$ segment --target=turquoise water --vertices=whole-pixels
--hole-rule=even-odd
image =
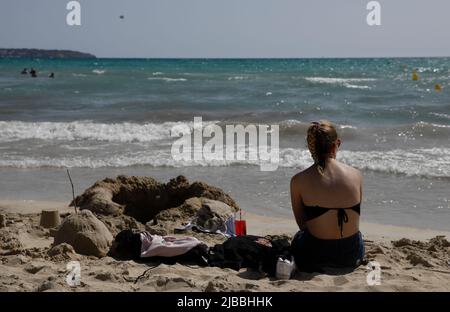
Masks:
[[[108,122],[113,121],[157,122],[178,120],[189,116],[198,112],[212,119],[219,118],[227,120],[249,119],[282,121],[286,119],[309,120],[323,117],[332,118],[336,123],[360,126],[410,124],[418,121],[448,125],[450,121],[448,101],[448,91],[445,87],[450,87],[450,59],[319,59],[297,60],[111,60],[107,59],[89,60],[0,60],[0,120],[44,121],[89,120]],[[18,74],[23,67],[36,68],[40,77],[36,79],[28,79]],[[420,80],[416,82],[411,80],[412,69],[418,69]],[[437,93],[432,90],[437,82],[444,86],[444,92]],[[56,72],[56,80],[45,79],[50,72]]]
[[[309,121],[328,118],[339,125],[345,144],[343,159],[353,165],[363,169],[433,177],[450,178],[449,138],[450,132],[450,59],[444,58],[423,59],[318,59],[296,60],[138,60],[104,59],[82,60],[32,60],[0,59],[0,145],[3,155],[0,167],[123,167],[135,165],[168,166],[191,166],[197,164],[172,161],[169,153],[171,144],[170,129],[178,122],[192,122],[194,116],[202,116],[204,121],[214,121],[220,124],[237,123],[276,124],[280,125],[281,166],[304,167],[311,161],[305,152],[303,138]],[[33,67],[38,71],[38,78],[20,74],[21,69]],[[411,77],[415,68],[420,78],[414,82]],[[442,92],[434,92],[434,86],[438,83],[442,86]],[[56,79],[47,78],[51,71],[56,73]],[[206,163],[211,167],[225,164]]]
[[[83,186],[89,185],[94,177],[102,178],[107,172],[156,173],[163,179],[180,172],[229,187],[234,196],[255,210],[291,212],[283,180],[289,181],[289,175],[310,165],[311,160],[304,141],[307,126],[312,120],[329,119],[337,124],[344,143],[338,159],[362,170],[369,177],[367,202],[374,209],[367,214],[370,220],[388,222],[397,213],[396,223],[415,224],[417,219],[428,220],[427,226],[450,224],[450,58],[400,58],[395,59],[313,59],[221,60],[217,59],[173,60],[120,59],[52,60],[0,59],[0,172],[4,173],[0,181],[0,198],[33,198],[37,196],[33,185],[28,185],[27,190],[17,195],[8,185],[19,185],[49,174],[57,181],[65,183],[62,169],[67,167],[84,174],[80,178]],[[261,173],[258,166],[252,161],[213,162],[175,161],[170,154],[171,143],[170,128],[183,122],[192,123],[194,116],[201,116],[205,122],[214,122],[223,126],[230,123],[251,124],[275,124],[280,126],[280,168],[273,173]],[[267,177],[279,183],[272,189],[278,196],[259,194],[263,183],[267,187]],[[237,177],[224,172],[245,173],[247,180],[245,187],[233,188]],[[46,195],[51,198],[60,196],[61,191],[48,181]],[[37,78],[19,74],[22,69],[34,67],[38,72]],[[412,71],[417,70],[419,81],[412,81]],[[441,93],[433,90],[437,83],[442,87]],[[47,78],[51,71],[55,73],[56,79]],[[218,171],[224,179],[215,179]]]

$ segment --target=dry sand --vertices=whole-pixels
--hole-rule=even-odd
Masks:
[[[75,254],[68,248],[55,253],[50,256],[48,251],[53,240],[48,230],[39,227],[39,214],[42,209],[57,209],[62,213],[73,211],[65,203],[25,201],[0,201],[0,214],[6,215],[8,225],[0,230],[0,291],[450,291],[450,246],[445,239],[450,239],[450,232],[428,230],[363,223],[361,227],[366,243],[366,252],[368,259],[378,261],[381,266],[381,285],[368,286],[366,279],[369,269],[363,265],[351,273],[336,275],[298,273],[290,280],[278,280],[267,277],[258,272],[243,270],[239,272],[229,269],[207,268],[179,265],[161,265],[154,267],[150,264],[137,263],[133,261],[119,261],[109,257],[99,259]],[[247,213],[248,233],[257,235],[284,234],[292,236],[297,229],[293,220],[270,218]],[[78,260],[81,265],[81,286],[71,288],[65,281],[67,273],[66,265],[71,260]],[[213,244],[217,239],[202,235],[206,243]],[[441,234],[445,237],[435,238]]]

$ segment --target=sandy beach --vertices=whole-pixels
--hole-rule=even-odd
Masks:
[[[331,297],[345,297],[343,306],[362,308],[380,303],[373,292],[407,292],[428,309],[432,306],[411,292],[450,292],[450,43],[443,30],[449,28],[450,1],[327,1],[205,1],[65,1],[1,1],[0,13],[0,296],[39,292],[63,292],[71,296],[97,296],[96,292],[143,293],[143,305],[114,296],[126,309],[151,308],[161,300],[165,310],[172,304],[166,298],[178,294],[158,292],[191,292],[191,297],[214,297],[213,292],[253,292],[260,296],[264,292],[305,292],[312,304],[331,303],[335,309],[339,302],[318,297],[311,292],[332,292]],[[295,298],[295,305],[284,299],[285,310],[304,307],[304,301]],[[259,308],[263,306],[237,303],[230,308]],[[42,306],[67,307],[58,299]],[[96,300],[104,309],[115,300]],[[395,294],[401,302],[415,305],[414,301]],[[200,305],[181,304],[176,307],[197,309]],[[366,299],[347,300],[355,292]],[[40,305],[34,300],[12,299],[16,301]],[[266,304],[267,311],[277,309]]]
[[[449,232],[418,229],[366,223],[361,224],[361,230],[364,235],[367,259],[379,262],[381,271],[381,285],[369,286],[366,280],[369,270],[364,264],[351,273],[339,274],[296,273],[291,280],[277,280],[258,272],[244,269],[237,271],[212,267],[203,268],[195,266],[140,263],[133,261],[120,261],[110,257],[99,258],[79,255],[68,249],[50,256],[49,252],[53,239],[51,232],[39,226],[40,211],[44,209],[57,209],[63,217],[74,210],[63,202],[19,201],[0,201],[0,214],[6,215],[6,227],[0,229],[0,291],[133,291],[267,291],[353,291],[450,291],[450,255]],[[265,235],[286,235],[290,237],[297,231],[293,219],[280,219],[261,216],[254,214],[245,214],[248,224],[248,234]],[[81,286],[71,288],[66,282],[67,271],[66,266],[71,259],[81,263]],[[193,233],[210,246],[218,242],[218,236]]]

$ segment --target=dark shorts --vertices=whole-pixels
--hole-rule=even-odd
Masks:
[[[304,231],[299,231],[295,236],[291,244],[292,252],[297,267],[300,271],[313,272],[323,272],[325,268],[355,268],[359,266],[363,260],[365,251],[364,244],[361,231],[349,237],[340,239],[329,239],[331,240],[320,239],[314,236],[306,230]]]

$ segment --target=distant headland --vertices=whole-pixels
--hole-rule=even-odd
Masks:
[[[91,54],[76,51],[66,50],[54,50],[32,49],[4,49],[0,48],[0,58],[4,57],[13,58],[41,58],[64,59],[79,59],[96,58],[96,56]]]

